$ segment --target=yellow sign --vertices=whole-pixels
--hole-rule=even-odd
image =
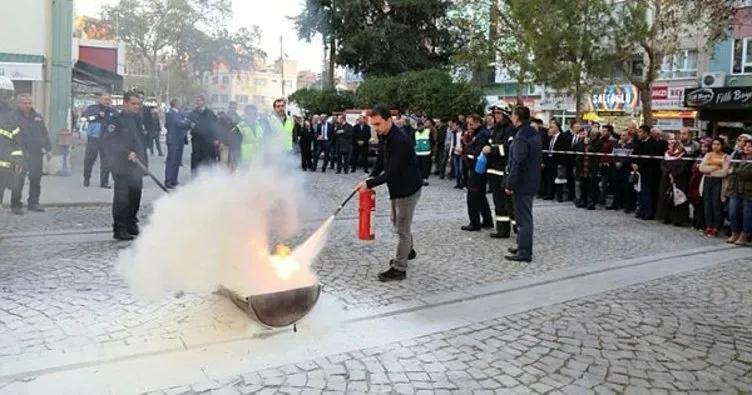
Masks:
[[[695,111],[653,111],[653,118],[663,119],[667,119],[666,118],[670,119],[691,118],[696,118],[697,112]]]

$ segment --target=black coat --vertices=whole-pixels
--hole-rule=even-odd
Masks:
[[[206,108],[202,111],[195,108],[188,116],[193,125],[191,131],[192,143],[195,145],[214,146],[215,141],[220,140],[217,131],[217,115],[210,109]]]
[[[371,130],[369,125],[365,123],[359,123],[353,127],[353,147],[358,148],[367,148],[371,137]],[[361,145],[357,144],[362,141]]]
[[[507,188],[511,189],[515,194],[524,195],[536,195],[539,189],[541,181],[542,143],[540,133],[527,123],[520,126],[516,133],[510,149],[507,179]]]
[[[423,180],[417,165],[415,150],[410,137],[401,129],[394,124],[386,137],[380,139],[378,149],[378,156],[371,173],[371,177],[366,182],[368,187],[372,188],[386,183],[389,190],[390,199],[396,199],[410,196],[422,188]]]
[[[352,150],[352,145],[353,133],[352,126],[347,123],[343,125],[335,125],[335,135],[337,152],[342,153],[348,153]],[[337,133],[341,130],[344,133]]]
[[[104,137],[105,149],[108,165],[114,174],[129,175],[135,177],[145,176],[146,175],[137,164],[128,160],[128,156],[130,152],[135,152],[140,160],[144,163],[148,165],[148,156],[145,150],[147,134],[143,126],[142,120],[138,114],[129,114],[123,111],[111,119],[107,127]]]
[[[48,131],[46,127],[42,116],[32,109],[28,115],[24,115],[20,110],[15,110],[14,114],[15,118],[15,122],[19,125],[20,129],[21,139],[24,149],[26,157],[37,155],[42,155],[42,149],[48,152],[52,152],[52,147]]]

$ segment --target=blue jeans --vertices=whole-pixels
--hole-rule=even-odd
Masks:
[[[465,181],[463,177],[463,161],[461,156],[452,154],[452,161],[456,183],[457,186],[465,186]]]
[[[729,197],[729,219],[731,231],[735,233],[739,233],[741,232],[747,235],[752,235],[752,199],[746,199],[736,196],[738,197]]]
[[[719,229],[723,224],[723,204],[721,201],[722,178],[705,177],[703,184],[703,196],[704,210],[706,226],[713,229]]]

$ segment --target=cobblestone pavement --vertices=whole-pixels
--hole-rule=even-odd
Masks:
[[[752,260],[741,260],[687,275],[672,277],[436,334],[378,347],[245,374],[156,392],[160,394],[256,394],[386,393],[409,394],[501,394],[507,393],[588,394],[751,393],[752,386]]]

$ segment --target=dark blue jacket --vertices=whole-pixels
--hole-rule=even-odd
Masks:
[[[175,109],[171,109],[166,113],[167,144],[175,144],[180,145],[184,144],[191,122],[186,116],[184,112],[173,110]]]
[[[422,177],[418,169],[414,147],[410,137],[401,129],[394,124],[385,138],[380,139],[378,150],[378,156],[370,177],[366,182],[369,189],[386,183],[389,191],[390,200],[407,197],[415,193],[422,188]]]
[[[26,159],[36,155],[42,155],[42,148],[47,152],[52,152],[52,147],[48,131],[42,116],[32,109],[28,115],[24,115],[20,110],[15,110],[15,117],[16,121],[20,127],[21,140],[23,144]]]
[[[110,120],[103,138],[106,144],[105,149],[108,164],[114,174],[129,175],[136,177],[146,175],[137,164],[128,160],[128,156],[130,152],[135,152],[140,160],[144,163],[148,165],[148,156],[146,152],[146,132],[144,129],[141,117],[137,114],[129,114],[124,111],[122,111]]]
[[[94,104],[87,107],[84,112],[83,115],[87,123],[86,131],[87,139],[95,139],[100,138],[110,119],[118,113],[113,108],[101,105],[102,104]]]
[[[512,190],[514,194],[523,195],[534,195],[538,192],[541,181],[542,143],[540,133],[528,123],[520,125],[511,145],[508,165],[507,188]]]

